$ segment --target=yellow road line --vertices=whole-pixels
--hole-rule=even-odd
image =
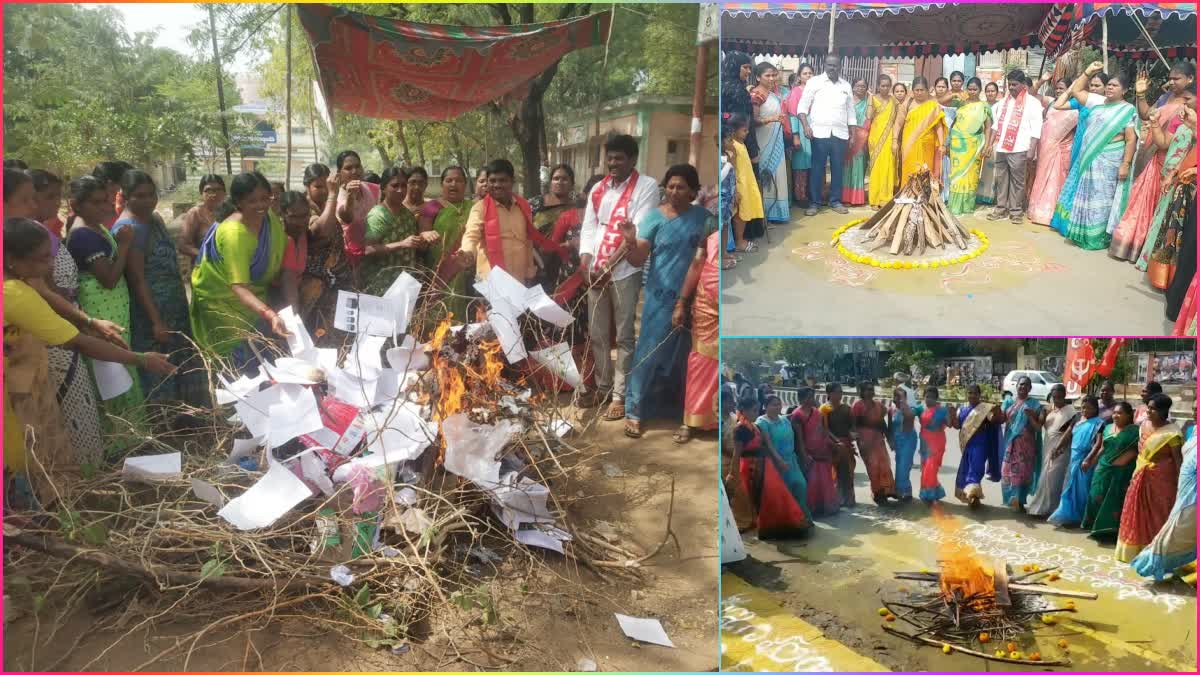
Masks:
[[[888,668],[834,640],[825,637],[821,630],[795,616],[780,605],[765,592],[730,574],[722,574],[721,646],[722,670],[760,672],[888,672]]]
[[[1195,663],[1190,664],[1178,661],[1170,657],[1095,630],[1060,614],[1058,625],[1088,636],[1108,646],[1125,651],[1166,667],[1171,670],[1182,672],[1195,672]],[[902,564],[918,567],[924,564],[911,558],[894,553],[886,548],[872,545],[865,541],[863,547]]]

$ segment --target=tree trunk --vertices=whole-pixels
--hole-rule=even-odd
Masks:
[[[379,143],[375,143],[375,147],[381,159],[383,167],[386,168],[392,165],[392,160],[389,156],[387,150],[383,144]]]
[[[418,129],[415,135],[417,154],[419,166],[425,167],[426,163],[426,159],[423,142],[424,128]]]
[[[397,120],[397,138],[399,142],[401,150],[401,156],[406,166],[411,164],[411,155],[407,140],[405,135],[403,121],[401,120]]]
[[[542,152],[541,138],[544,119],[541,113],[541,104],[544,91],[534,86],[528,96],[522,100],[517,113],[509,123],[521,150],[523,175],[522,192],[527,198],[540,194],[540,172]],[[552,69],[556,70],[557,64]]]

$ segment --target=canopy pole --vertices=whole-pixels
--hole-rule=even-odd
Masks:
[[[600,138],[600,117],[603,100],[603,90],[606,79],[610,48],[612,35],[615,29],[616,17],[616,9],[615,4],[610,4],[610,20],[609,31],[605,43],[605,50],[600,75],[600,81],[595,94],[596,98],[594,113],[595,134],[599,148],[594,173],[604,173],[604,163],[603,142]],[[590,155],[590,147],[591,143],[589,138],[587,145]]]
[[[835,26],[838,3],[831,3],[830,19],[830,23],[828,35],[828,40],[827,55],[831,55],[835,54]]]
[[[698,169],[701,153],[705,94],[707,79],[707,69],[710,44],[707,40],[697,46],[697,56],[693,95],[691,128],[689,154],[689,164]]]
[[[1159,48],[1142,22],[1135,12],[1131,12],[1130,15],[1135,22],[1146,39],[1164,66],[1170,70],[1171,66],[1170,65],[1162,54]]]
[[[1104,72],[1109,73],[1108,48],[1108,26],[1107,15],[1102,15],[1102,51]]]
[[[225,143],[225,156],[227,175],[233,176],[230,148],[230,141],[227,122],[223,86],[223,79],[219,49],[218,47],[214,7],[211,3],[208,7],[209,20],[217,83],[218,103],[220,112],[222,132]]]
[[[292,36],[293,6],[289,5],[285,15],[286,29],[286,110],[285,114],[286,122],[286,142],[285,189],[291,190],[292,154],[293,149],[292,140],[292,75],[293,71],[292,56]]]

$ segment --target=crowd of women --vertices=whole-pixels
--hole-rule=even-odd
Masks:
[[[670,167],[662,183],[636,176],[636,141],[626,136],[610,140],[609,164],[626,168],[622,175],[594,176],[580,192],[570,165],[555,166],[546,192],[527,201],[513,192],[514,168],[508,160],[495,160],[473,176],[457,165],[442,170],[436,198],[425,196],[430,177],[422,167],[388,167],[377,177],[366,173],[357,152],[341,152],[332,167],[313,163],[304,171],[302,192],[271,185],[259,172],[200,178],[200,202],[183,216],[175,237],[156,212],[159,192],[151,176],[122,162],[106,162],[67,184],[53,174],[10,159],[5,161],[5,460],[6,506],[35,504],[52,494],[41,481],[53,472],[92,469],[124,456],[157,433],[194,430],[211,418],[210,373],[233,370],[251,374],[273,346],[285,351],[292,312],[320,347],[344,348],[350,335],[333,328],[339,291],[382,294],[401,273],[410,273],[424,283],[419,312],[425,330],[450,317],[464,323],[484,314],[473,283],[498,266],[527,284],[540,284],[577,318],[565,331],[531,321],[525,328],[527,347],[544,348],[564,340],[572,346],[587,398],[599,403],[595,363],[627,347],[587,318],[611,291],[610,268],[589,268],[592,256],[579,245],[590,224],[593,239],[616,244],[609,258],[638,267],[633,305],[645,290],[638,333],[616,365],[622,378],[605,419],[627,419],[626,434],[641,435],[642,402],[656,378],[687,357],[687,400],[676,442],[687,442],[693,429],[716,429],[712,403],[717,387],[717,237],[705,237],[708,211],[695,203],[700,192],[699,175],[689,164]],[[629,186],[650,182],[647,206],[636,213],[628,204]],[[570,389],[541,371],[529,377]],[[691,349],[683,342],[691,326]]]
[[[1153,286],[1165,292],[1165,315],[1175,323],[1174,335],[1196,334],[1195,196],[1195,65],[1182,61],[1171,68],[1161,94],[1155,97],[1149,76],[1141,71],[1133,83],[1127,73],[1106,74],[1100,62],[1091,64],[1076,78],[1053,81],[1053,95],[1040,94],[1054,78],[1048,74],[1034,81],[1019,70],[1009,71],[1000,85],[956,72],[930,83],[918,76],[908,85],[881,74],[872,91],[862,77],[845,84],[852,112],[839,164],[831,167],[829,185],[824,188],[824,158],[814,155],[814,131],[806,124],[815,104],[803,94],[815,81],[827,90],[827,80],[814,80],[814,67],[803,63],[785,85],[776,66],[739,52],[727,52],[723,64],[721,106],[726,154],[721,170],[724,227],[728,228],[725,267],[735,266],[739,253],[753,250],[769,224],[790,222],[792,205],[813,216],[822,202],[843,214],[846,206],[882,207],[917,171],[930,171],[942,186],[942,197],[952,214],[973,214],[978,205],[995,205],[988,217],[1049,226],[1083,249],[1105,249],[1111,257],[1135,264]]]
[[[941,403],[936,387],[928,387],[920,404],[912,391],[898,385],[889,403],[877,400],[873,384],[861,384],[853,406],[843,402],[840,384],[827,385],[828,402],[817,407],[812,387],[798,390],[800,404],[785,415],[778,395],[768,395],[761,401],[746,387],[735,405],[735,388],[722,388],[722,404],[727,417],[723,439],[723,490],[739,530],[756,530],[759,539],[805,536],[816,519],[855,505],[854,474],[857,457],[864,462],[873,501],[881,507],[920,500],[931,507],[948,495],[938,478],[947,447],[947,429],[956,429],[961,453],[952,494],[973,509],[984,501],[983,481],[999,482],[1006,507],[1064,528],[1076,528],[1104,543],[1115,543],[1115,559],[1132,565],[1139,574],[1161,580],[1170,573],[1194,578],[1194,568],[1176,573],[1196,557],[1196,444],[1193,424],[1184,429],[1170,419],[1172,400],[1155,381],[1146,384],[1139,407],[1115,400],[1112,382],[1103,383],[1098,394],[1069,403],[1064,385],[1055,385],[1048,406],[1030,398],[1031,380],[1021,377],[1016,395],[998,403],[984,402],[979,385],[970,386],[966,403],[957,406]],[[910,477],[914,470],[920,473],[916,487]]]

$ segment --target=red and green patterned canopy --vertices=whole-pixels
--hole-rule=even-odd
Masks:
[[[488,102],[512,94],[567,53],[605,42],[610,25],[611,12],[538,24],[475,27],[426,24],[387,19],[320,4],[300,4],[295,7],[312,46],[320,87],[328,105],[343,111],[374,118],[442,120],[453,118]]]
[[[1071,44],[1076,45],[1085,43],[1099,46],[1102,41],[1102,22],[1107,20],[1109,32],[1108,40],[1109,52],[1134,58],[1158,58],[1142,31],[1143,27],[1167,59],[1196,57],[1196,3],[1143,3],[1093,2],[1080,4],[1079,20],[1071,35]]]

